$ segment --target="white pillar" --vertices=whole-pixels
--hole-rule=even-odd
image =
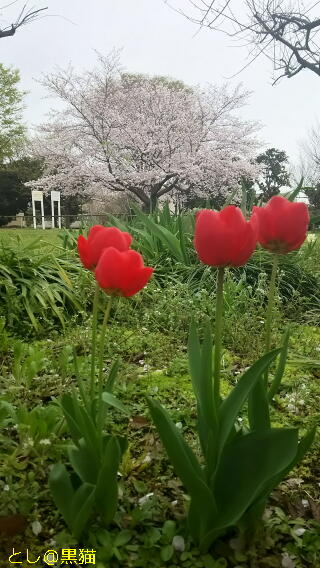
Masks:
[[[35,206],[35,202],[32,196],[32,202],[33,218],[33,226],[35,230],[36,228],[36,215]]]
[[[60,200],[59,198],[58,205],[58,224],[60,230],[61,228],[61,207]]]
[[[61,216],[60,197],[60,192],[58,191],[51,191],[51,201],[52,221],[52,228],[56,227],[55,226],[54,213],[54,205],[56,201],[58,204],[58,226],[60,230],[61,228]]]
[[[42,225],[42,229],[45,230],[45,224],[44,213],[44,209],[43,198],[41,201],[41,209]]]
[[[53,196],[53,192],[51,192],[51,205],[52,221],[52,228],[55,228],[54,211],[54,205]]]
[[[35,230],[37,228],[36,221],[36,213],[35,204],[40,201],[41,208],[42,228],[43,229],[45,229],[44,209],[43,200],[43,192],[41,191],[33,190],[32,193],[32,200],[33,220],[33,225]]]

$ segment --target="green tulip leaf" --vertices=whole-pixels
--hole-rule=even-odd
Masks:
[[[192,498],[194,497],[200,508],[207,509],[205,508],[215,509],[213,494],[205,483],[203,471],[196,457],[191,449],[184,440],[178,429],[170,418],[167,412],[158,402],[148,397],[147,399],[151,415],[170,460],[174,467],[177,474],[189,492]]]
[[[117,376],[120,364],[120,357],[113,362],[109,372],[108,377],[105,388],[106,392],[112,392]]]
[[[280,351],[280,349],[276,349],[265,355],[252,365],[242,376],[236,385],[228,396],[223,402],[220,408],[220,415],[219,419],[220,423],[220,437],[219,442],[220,452],[222,452],[223,448],[227,441],[232,430],[235,420],[238,415],[240,410],[247,399],[251,390],[254,386],[261,378],[264,372],[273,360],[276,358]]]
[[[79,539],[92,513],[94,503],[95,487],[89,484],[83,483],[77,490],[74,495],[72,503],[72,532],[75,537]]]
[[[209,479],[215,468],[217,455],[218,439],[218,427],[216,411],[214,400],[212,370],[212,337],[210,325],[207,325],[201,351],[201,356],[199,377],[198,384],[199,401],[198,408],[198,424],[199,436],[203,453],[205,458]]]
[[[99,474],[95,491],[95,502],[97,507],[101,514],[105,524],[108,525],[113,519],[117,509],[118,497],[118,487],[117,476],[121,459],[121,452],[119,443],[116,437],[112,436],[109,439],[104,450],[102,465]]]
[[[194,393],[198,402],[199,402],[199,385],[201,378],[200,374],[201,358],[201,353],[200,344],[194,320],[192,320],[190,327],[188,342],[188,347],[189,365],[191,377]]]
[[[67,395],[63,395],[61,400],[61,404],[63,411],[70,433],[73,440],[77,443],[78,439],[82,437],[82,435],[77,419],[77,414],[75,410],[75,404],[78,404],[77,402],[75,403],[74,398],[69,394]]]
[[[231,443],[225,446],[215,478],[214,487],[218,511],[216,529],[235,525],[245,512],[260,496],[267,483],[291,464],[297,454],[298,434],[296,429],[271,429],[261,432],[253,432],[234,439]]]
[[[268,400],[271,401],[275,395],[277,393],[283,377],[287,360],[288,351],[290,335],[290,328],[287,329],[284,335],[283,343],[277,367],[274,378],[268,393]]]
[[[127,407],[124,406],[122,402],[109,392],[104,392],[102,395],[102,400],[107,404],[126,414],[130,414],[130,412]]]
[[[70,462],[74,470],[82,481],[88,483],[95,484],[97,480],[98,470],[99,466],[96,455],[92,455],[91,451],[88,448],[84,439],[83,438],[78,441],[78,446],[73,446],[68,449],[68,454]]]
[[[155,223],[150,217],[141,212],[141,211],[138,207],[132,206],[138,218],[144,223],[145,227],[165,245],[170,250],[177,260],[184,262],[184,256],[180,244],[179,240],[174,234],[164,227],[159,224]]]
[[[72,530],[73,515],[72,514],[72,503],[74,496],[74,490],[68,473],[66,467],[62,464],[55,464],[51,470],[49,476],[49,487],[55,503],[58,509],[62,515],[68,527]]]
[[[256,431],[261,431],[265,430],[270,429],[271,425],[270,418],[268,395],[265,383],[265,378],[261,375],[259,379],[255,384],[249,394],[248,403],[248,414],[249,422],[251,430]]]

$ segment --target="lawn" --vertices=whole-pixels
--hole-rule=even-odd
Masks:
[[[143,254],[146,265],[155,267],[154,279],[133,298],[118,298],[112,306],[103,352],[103,376],[107,382],[114,361],[119,358],[119,368],[113,393],[127,411],[116,405],[109,406],[104,426],[117,437],[128,437],[128,446],[118,471],[119,503],[114,519],[106,526],[99,515],[93,514],[79,538],[72,534],[55,504],[47,481],[54,464],[63,463],[72,471],[69,449],[71,441],[67,423],[63,419],[60,405],[61,395],[77,388],[75,359],[86,390],[89,386],[92,313],[94,282],[92,274],[81,267],[72,238],[60,239],[58,230],[0,230],[0,240],[3,244],[0,263],[9,266],[11,283],[5,280],[6,273],[2,273],[0,284],[6,286],[0,305],[1,339],[0,376],[1,465],[0,558],[6,566],[13,548],[22,552],[21,559],[26,563],[26,549],[41,567],[46,550],[57,550],[60,558],[64,549],[81,550],[94,550],[98,567],[239,568],[316,568],[320,566],[320,501],[319,434],[301,463],[291,471],[273,491],[267,502],[264,519],[250,541],[242,540],[234,528],[221,534],[209,550],[201,552],[190,536],[184,515],[189,503],[188,492],[170,464],[150,416],[146,396],[161,402],[169,412],[172,420],[198,456],[197,409],[190,376],[187,348],[190,321],[193,316],[203,338],[207,320],[214,324],[216,271],[201,266],[193,256],[191,238],[187,242],[189,265],[180,262],[159,237],[136,225],[128,228],[135,236],[134,247]],[[303,434],[319,423],[320,367],[319,318],[320,244],[306,242],[301,250],[282,259],[272,334],[272,348],[281,344],[284,331],[290,324],[291,336],[287,363],[281,385],[270,407],[273,427],[296,427]],[[263,352],[270,263],[265,255],[257,251],[246,268],[227,271],[224,295],[225,315],[221,376],[221,394],[225,398],[238,383],[240,377]],[[103,315],[107,299],[101,296],[98,323],[98,340],[102,333]],[[245,405],[236,420],[239,428],[248,427]]]
[[[59,235],[63,235],[63,230],[55,229],[48,229],[44,230],[40,229],[26,228],[21,229],[13,228],[8,229],[4,228],[0,228],[0,243],[15,243],[21,241],[24,245],[34,241],[34,240],[38,240],[45,246],[54,244],[55,245],[61,243],[61,238],[59,238]]]

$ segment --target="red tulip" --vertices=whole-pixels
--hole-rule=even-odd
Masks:
[[[95,225],[90,229],[87,240],[81,234],[78,238],[78,250],[80,258],[85,268],[92,270],[95,268],[103,251],[108,247],[113,247],[120,251],[124,251],[128,250],[132,241],[132,236],[128,233],[120,231],[118,228],[114,227],[107,228],[100,225]]]
[[[284,254],[299,249],[306,238],[310,218],[306,204],[301,202],[291,202],[281,196],[273,196],[264,207],[253,207],[253,217],[256,217],[258,221],[258,240],[262,247],[279,254]]]
[[[245,264],[253,252],[255,248],[257,240],[257,222],[253,219],[246,221],[240,209],[231,205],[218,212],[211,210],[201,210],[196,217],[196,222],[194,244],[198,255],[201,261],[205,264],[213,266],[239,266]]]
[[[137,252],[133,250],[129,250],[122,252],[113,247],[109,247],[102,253],[95,271],[95,276],[97,281],[100,286],[108,295],[129,297],[135,294],[145,286],[149,280],[153,272],[152,268],[144,266],[142,256]]]

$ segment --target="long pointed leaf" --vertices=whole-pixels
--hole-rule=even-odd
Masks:
[[[197,401],[199,401],[199,374],[201,362],[201,355],[200,344],[196,327],[194,320],[192,320],[190,327],[189,335],[188,340],[188,347],[189,365],[192,382],[194,393],[196,397]]]
[[[249,394],[248,403],[248,417],[251,431],[263,431],[268,429],[271,427],[268,395],[265,384],[265,379],[261,376],[252,389]]]
[[[167,229],[156,223],[148,216],[143,213],[136,207],[134,207],[135,212],[139,218],[152,234],[159,238],[166,247],[170,250],[177,260],[184,262],[184,259],[179,240],[176,236]]]
[[[280,351],[280,349],[275,349],[261,358],[250,367],[242,376],[236,385],[228,396],[223,402],[220,408],[220,435],[219,446],[221,451],[227,441],[237,416],[240,410],[247,399],[251,390],[256,383],[273,360],[276,358]]]
[[[72,526],[72,532],[75,537],[79,539],[91,515],[93,510],[94,500],[94,494],[95,490],[94,486],[84,483],[77,490],[74,496],[72,504],[72,511],[73,515]]]
[[[108,377],[105,388],[106,391],[111,393],[113,389],[117,376],[118,371],[120,366],[120,358],[117,358],[112,364],[112,365],[109,371]]]
[[[215,479],[214,489],[218,507],[217,528],[235,525],[252,503],[264,494],[264,488],[267,482],[286,468],[296,456],[298,437],[297,429],[271,429],[264,432],[253,432],[237,438],[225,447]]]
[[[288,328],[285,333],[283,341],[282,349],[280,355],[279,360],[273,381],[270,388],[268,394],[268,398],[270,402],[274,396],[278,391],[282,379],[284,374],[287,358],[288,350],[290,335],[290,328]]]
[[[107,404],[127,414],[131,413],[127,410],[129,409],[125,407],[121,401],[117,399],[114,395],[109,392],[104,392],[102,395],[102,400]]]
[[[172,421],[167,413],[157,401],[147,398],[148,403],[151,415],[170,460],[174,467],[177,474],[189,492],[192,498],[195,498],[199,504],[204,508],[209,507],[215,510],[215,504],[213,495],[204,480],[203,472],[199,463],[191,448],[187,445],[178,429]]]
[[[110,437],[104,451],[103,462],[99,474],[95,492],[95,499],[96,505],[101,514],[106,525],[110,524],[113,519],[117,509],[118,497],[118,493],[117,472],[118,472],[121,459],[121,452],[119,443],[116,437]]]
[[[212,369],[212,335],[210,325],[208,325],[205,331],[205,335],[201,352],[201,361],[198,385],[199,396],[198,415],[198,420],[199,436],[208,472],[209,479],[214,470],[217,456],[218,438],[218,425],[215,404],[214,406]]]
[[[51,470],[49,476],[49,486],[55,503],[58,509],[61,513],[66,523],[72,531],[72,523],[73,519],[72,514],[72,502],[74,495],[74,490],[71,483],[70,477],[64,465],[62,464],[55,464]]]

